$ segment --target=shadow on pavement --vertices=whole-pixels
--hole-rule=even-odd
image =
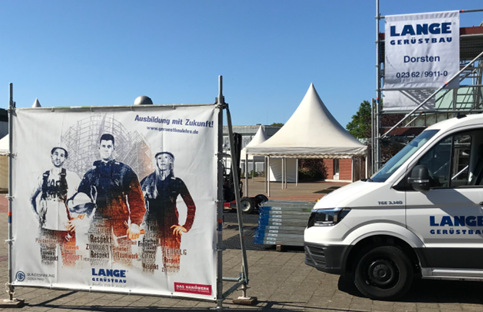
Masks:
[[[314,193],[321,194],[327,194],[331,192],[340,188],[342,186],[331,186],[331,187],[319,191],[315,191]]]
[[[84,310],[89,309],[90,311],[103,312],[111,312],[118,311],[133,312],[141,311],[145,312],[154,311],[204,311],[217,310],[214,302],[210,308],[209,306],[203,307],[191,307],[188,305],[184,307],[167,307],[137,306],[128,307],[124,306],[97,306],[99,305],[84,306],[80,307],[75,305],[46,305],[42,304],[31,306],[25,305],[28,307],[41,307],[47,309],[52,308],[56,308],[68,310]],[[365,312],[366,310],[343,309],[301,305],[296,302],[285,302],[263,301],[259,301],[257,306],[239,306],[231,304],[227,302],[223,304],[223,309],[227,311],[276,311],[283,307],[283,311],[303,311],[309,309],[312,311],[338,311]]]
[[[483,291],[483,283],[479,282],[461,281],[426,280],[420,279],[416,279],[407,294],[402,298],[397,300],[397,302],[426,303],[455,303],[478,304],[482,304],[481,294]],[[339,290],[347,293],[356,297],[364,297],[357,289],[350,277],[340,276],[338,283]]]

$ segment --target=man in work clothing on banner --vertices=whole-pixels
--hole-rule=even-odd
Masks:
[[[138,178],[135,172],[127,165],[117,161],[112,157],[115,149],[115,138],[110,134],[102,134],[99,143],[99,151],[101,159],[94,162],[93,167],[86,172],[79,186],[78,191],[87,194],[95,205],[95,210],[89,233],[90,262],[94,265],[105,265],[111,261],[128,266],[132,266],[132,259],[137,258],[137,254],[132,254],[131,248],[132,240],[138,239],[141,233],[140,228],[145,212],[144,200]]]
[[[183,252],[180,248],[182,234],[188,232],[191,228],[194,220],[196,208],[193,200],[185,184],[181,179],[174,176],[174,155],[168,152],[158,152],[155,156],[156,167],[155,171],[141,181],[142,188],[146,204],[147,211],[144,219],[146,232],[143,241],[142,263],[144,272],[153,272],[159,268],[156,264],[156,250],[159,243],[163,254],[162,262],[163,266],[161,270],[167,274],[177,273],[180,268],[180,257]],[[184,225],[179,224],[177,207],[176,203],[178,195],[181,195],[187,207],[187,217]]]
[[[41,263],[48,265],[52,265],[59,259],[56,253],[57,245],[60,245],[63,266],[74,266],[78,257],[76,255],[76,239],[74,229],[70,226],[70,222],[74,219],[71,215],[67,207],[67,200],[76,193],[80,180],[78,176],[73,172],[66,170],[63,166],[68,156],[67,149],[59,145],[52,148],[51,153],[51,160],[54,167],[46,171],[40,176],[38,184],[34,190],[31,199],[32,209],[38,218],[40,226],[40,237],[39,237],[41,256]],[[75,218],[82,218],[84,215],[80,215]]]

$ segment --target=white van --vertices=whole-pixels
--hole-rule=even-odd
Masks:
[[[403,296],[409,288],[414,278],[468,280],[483,280],[483,115],[477,114],[443,121],[428,128],[386,163],[382,169],[366,181],[359,181],[341,188],[324,197],[315,205],[304,233],[306,264],[325,272],[350,276],[362,294],[373,299],[393,300]]]

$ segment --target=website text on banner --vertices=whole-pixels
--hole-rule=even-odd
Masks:
[[[385,16],[385,38],[384,89],[439,88],[459,71],[460,56],[459,51],[459,11],[450,11],[448,12],[439,12],[404,15]],[[453,88],[458,87],[459,83],[456,78],[448,87]]]
[[[18,109],[13,124],[15,158],[13,168],[14,217],[13,221],[14,235],[13,258],[14,286],[31,286],[172,296],[214,300],[216,296],[216,200],[217,196],[216,165],[218,112],[213,105],[171,108],[169,107],[110,108],[50,110]]]

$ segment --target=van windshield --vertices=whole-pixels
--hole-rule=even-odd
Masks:
[[[401,165],[419,149],[440,130],[426,130],[414,139],[400,151],[395,155],[375,174],[371,177],[370,181],[375,182],[385,182],[395,171],[399,169]]]

